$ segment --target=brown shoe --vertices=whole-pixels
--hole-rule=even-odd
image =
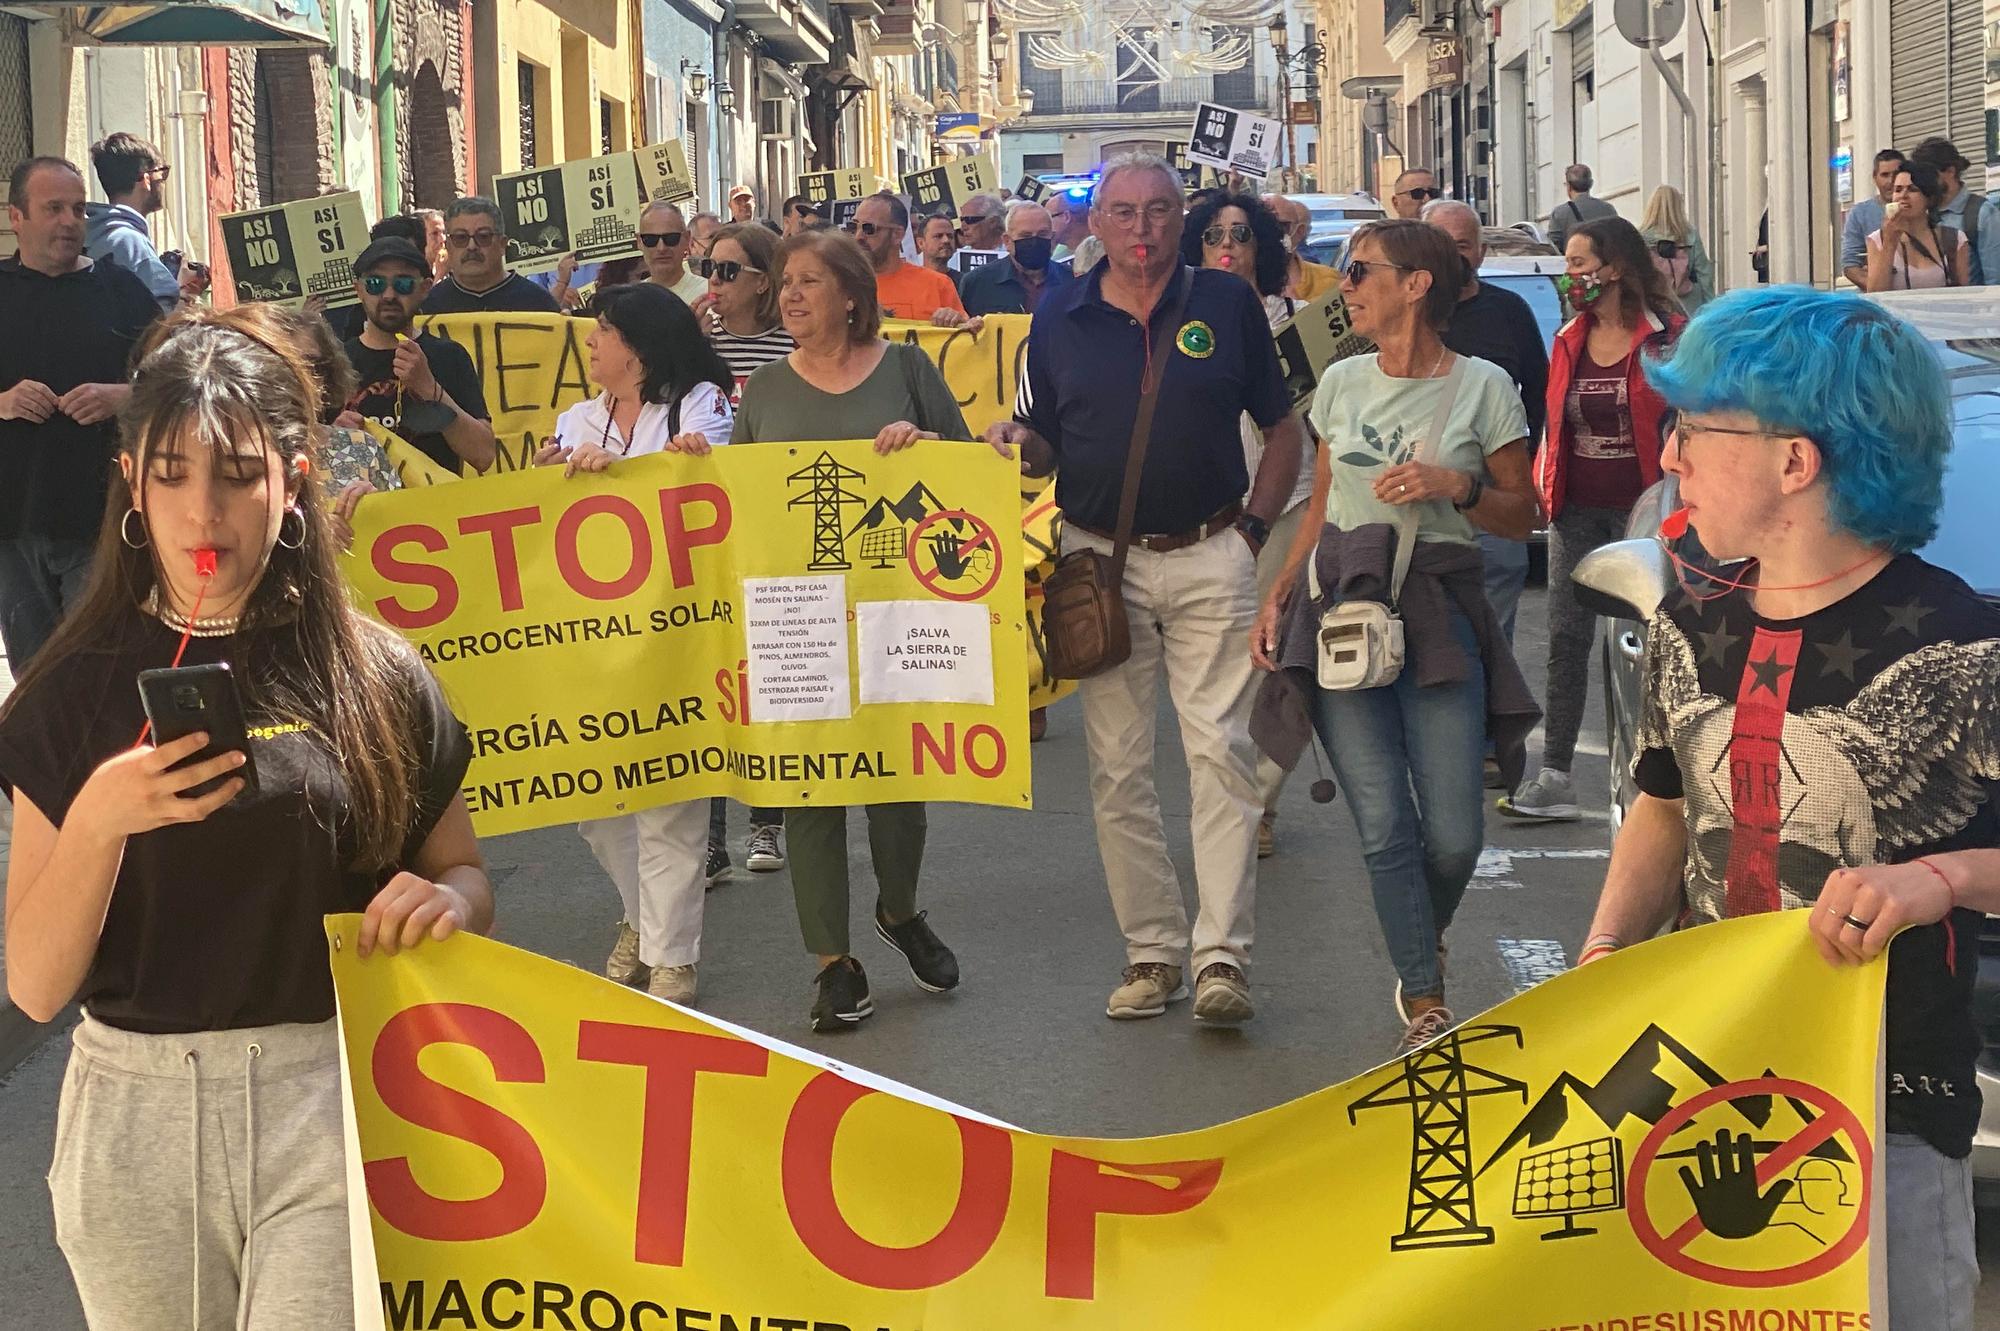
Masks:
[[[1193,1014],[1195,1018],[1205,1024],[1217,1026],[1234,1026],[1250,1020],[1255,1014],[1247,981],[1240,969],[1231,964],[1217,962],[1205,967],[1198,976]]]
[[[1047,731],[1047,721],[1046,708],[1037,708],[1031,710],[1029,718],[1029,739],[1031,743],[1038,742],[1044,739]]]
[[[1183,982],[1183,972],[1179,966],[1154,962],[1129,964],[1122,973],[1122,983],[1111,994],[1107,1007],[1108,1017],[1123,1020],[1140,1019],[1162,1015],[1169,1004],[1186,998],[1188,992]]]
[[[1275,814],[1267,813],[1260,819],[1257,830],[1256,851],[1258,859],[1270,858],[1275,852],[1275,837],[1274,832]]]

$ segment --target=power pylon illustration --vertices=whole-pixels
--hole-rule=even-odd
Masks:
[[[810,506],[813,511],[812,557],[807,567],[811,571],[843,571],[852,567],[846,556],[841,513],[843,506],[865,504],[867,500],[843,487],[842,481],[864,479],[864,473],[839,463],[828,452],[822,452],[812,463],[787,477],[787,485],[807,484],[808,492],[790,500],[788,507]]]
[[[1463,1046],[1511,1036],[1518,1049],[1523,1044],[1519,1027],[1490,1025],[1459,1028],[1404,1059],[1399,1074],[1348,1105],[1350,1122],[1357,1122],[1359,1111],[1398,1105],[1410,1105],[1413,1125],[1412,1161],[1405,1230],[1390,1241],[1392,1251],[1489,1244],[1494,1231],[1477,1223],[1469,1102],[1474,1097],[1515,1092],[1525,1105],[1529,1086],[1524,1082],[1468,1064]]]

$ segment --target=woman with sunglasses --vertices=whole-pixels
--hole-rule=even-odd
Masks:
[[[1445,1001],[1445,936],[1483,847],[1483,760],[1489,732],[1515,770],[1536,709],[1485,592],[1478,530],[1525,540],[1536,519],[1523,407],[1509,374],[1489,361],[1452,354],[1441,340],[1464,284],[1465,266],[1449,234],[1419,220],[1369,222],[1355,233],[1341,289],[1353,327],[1379,349],[1334,363],[1323,374],[1309,415],[1321,440],[1312,505],[1325,522],[1302,523],[1284,570],[1265,599],[1252,643],[1253,657],[1266,669],[1285,667],[1300,681],[1359,834],[1377,916],[1397,978],[1395,997],[1406,1053],[1445,1032],[1455,1021]],[[1346,602],[1376,602],[1398,608],[1404,629],[1405,662],[1393,681],[1369,688],[1319,689],[1313,667],[1321,611]],[[1398,589],[1392,572],[1400,540],[1412,542],[1407,578]]]
[[[244,304],[222,314],[183,315],[161,327],[137,364],[88,591],[0,709],[0,784],[14,807],[5,917],[8,990],[25,1014],[45,1022],[81,1000],[49,1177],[56,1227],[90,1326],[106,1331],[164,1327],[353,1327],[338,1042],[324,915],[361,912],[360,959],[491,926],[494,900],[460,789],[472,746],[415,649],[355,607],[340,572],[318,485],[319,400],[313,375],[270,305]],[[134,677],[177,661],[184,667],[228,665],[249,726],[246,747],[180,766],[205,748],[204,734],[154,743]]]
[[[1189,213],[1182,235],[1182,257],[1189,265],[1234,273],[1252,285],[1263,301],[1268,321],[1274,331],[1295,316],[1301,302],[1283,294],[1289,282],[1289,252],[1284,245],[1284,227],[1268,204],[1255,196],[1215,191],[1204,196]],[[1257,560],[1259,599],[1266,595],[1284,567],[1292,540],[1307,510],[1314,483],[1313,468],[1301,467],[1299,477]],[[1267,759],[1260,762],[1258,776],[1265,807],[1258,828],[1257,851],[1260,858],[1273,855],[1276,808],[1287,772]],[[1248,413],[1242,415],[1240,426],[1248,476],[1257,476],[1264,449],[1264,433]]]
[[[662,452],[706,453],[712,445],[728,442],[733,422],[728,369],[705,339],[691,310],[669,291],[652,283],[636,283],[605,290],[596,299],[596,326],[587,339],[590,379],[601,393],[564,411],[554,434],[535,455],[536,465],[564,465],[566,476],[604,471],[622,458]],[[708,876],[709,801],[690,800],[582,823],[578,829],[618,890],[623,912],[605,972],[609,978],[685,1006],[695,1003],[704,899]]]
[[[1536,458],[1538,485],[1548,525],[1548,618],[1547,715],[1540,771],[1498,804],[1508,817],[1567,822],[1581,816],[1570,774],[1589,687],[1589,661],[1598,621],[1576,598],[1570,575],[1582,557],[1604,544],[1623,539],[1632,509],[1642,493],[1662,476],[1664,402],[1645,372],[1645,359],[1666,353],[1687,321],[1641,232],[1625,218],[1599,218],[1572,228],[1566,240],[1567,273],[1561,282],[1576,316],[1558,332],[1553,345],[1547,391],[1546,439]]]

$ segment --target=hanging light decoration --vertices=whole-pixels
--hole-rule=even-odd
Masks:
[[[1101,74],[1118,62],[1114,71],[1123,99],[1181,77],[1226,73],[1244,68],[1254,57],[1256,31],[1284,12],[1283,0],[1114,0],[1108,4],[1087,7],[1081,0],[994,0],[1002,17],[1026,35],[1025,58],[1038,68]]]

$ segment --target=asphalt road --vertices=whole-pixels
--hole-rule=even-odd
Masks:
[[[886,947],[860,929],[868,906],[864,835],[855,835],[858,951],[873,981],[877,1015],[857,1031],[823,1038],[805,1030],[813,963],[801,952],[786,876],[736,873],[709,897],[701,1006],[717,1015],[799,1042],[1029,1129],[1097,1135],[1150,1135],[1225,1121],[1356,1075],[1388,1058],[1401,1027],[1391,1007],[1392,980],[1345,806],[1313,806],[1300,779],[1285,792],[1277,856],[1262,865],[1253,981],[1259,1016],[1240,1033],[1197,1030],[1182,1004],[1154,1022],[1111,1023],[1102,1011],[1123,959],[1092,835],[1079,713],[1073,700],[1053,710],[1049,739],[1035,748],[1035,812],[934,805],[922,906],[960,957],[966,982],[954,996],[919,992]],[[1609,829],[1602,817],[1569,826],[1515,825],[1489,814],[1489,852],[1452,932],[1452,1004],[1467,1017],[1565,964],[1584,932],[1601,878]],[[0,1084],[0,1324],[40,1331],[71,1331],[84,1325],[52,1232],[44,1183],[65,1049],[52,1038]],[[617,914],[615,895],[573,829],[562,827],[485,842],[498,893],[501,939],[595,969],[609,950]],[[1164,725],[1158,765],[1170,847],[1185,884],[1192,886],[1186,775],[1176,736]],[[1580,793],[1605,790],[1600,699],[1592,698],[1577,774]],[[1521,653],[1532,682],[1543,676],[1541,594],[1531,590],[1521,615]],[[1987,1326],[2000,1330],[2000,1232],[1985,1244]]]

